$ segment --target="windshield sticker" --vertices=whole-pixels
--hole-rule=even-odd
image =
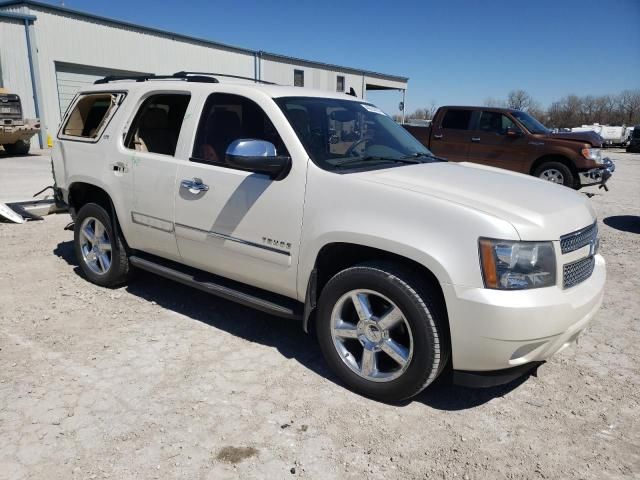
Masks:
[[[373,106],[374,105],[361,104],[361,106],[371,113],[374,113],[387,116],[387,114],[377,107]]]

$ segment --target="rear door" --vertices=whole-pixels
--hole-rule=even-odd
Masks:
[[[119,157],[113,167],[115,175],[132,176],[134,185],[131,200],[126,206],[127,240],[133,248],[174,260],[180,260],[176,242],[173,222],[174,210],[174,188],[178,163],[176,153],[184,119],[190,104],[190,92],[158,90],[147,93],[139,101],[130,120],[124,129],[122,143],[119,147]]]
[[[528,164],[525,156],[528,140],[526,136],[522,134],[518,136],[507,136],[507,129],[521,131],[511,118],[504,113],[492,111],[481,111],[471,133],[471,141],[468,156],[470,162],[526,173]]]
[[[460,162],[467,160],[471,136],[469,130],[473,115],[473,110],[469,109],[457,109],[451,108],[446,110],[444,114],[432,126],[430,149],[434,154],[445,158],[450,161]]]

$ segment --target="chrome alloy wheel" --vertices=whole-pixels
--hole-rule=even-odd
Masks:
[[[559,170],[552,168],[544,170],[545,171],[541,172],[539,178],[549,181],[553,183],[564,184],[564,176]]]
[[[93,217],[87,217],[82,223],[80,231],[80,244],[83,260],[90,269],[95,273],[101,275],[107,273],[111,265],[112,257],[112,245],[108,234],[103,224],[97,219]]]
[[[402,375],[409,365],[413,354],[413,339],[410,326],[402,311],[393,302],[383,295],[375,291],[358,289],[345,293],[336,303],[333,309],[331,319],[331,332],[334,346],[343,362],[354,372],[366,380],[378,382],[392,381]]]

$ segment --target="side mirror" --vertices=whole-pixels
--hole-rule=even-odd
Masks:
[[[269,175],[269,177],[275,180],[281,180],[286,177],[291,167],[291,158],[286,156],[277,156],[276,147],[271,143],[266,141],[253,139],[239,139],[232,142],[226,150],[226,162],[231,166],[240,169]]]
[[[509,137],[513,138],[522,136],[523,134],[522,130],[518,128],[514,127],[508,127],[505,133],[507,137]]]

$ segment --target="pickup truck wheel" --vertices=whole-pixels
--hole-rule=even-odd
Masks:
[[[30,142],[21,140],[19,140],[12,144],[4,144],[3,146],[7,154],[12,155],[25,155],[29,152],[30,148]]]
[[[390,263],[365,263],[341,271],[328,281],[321,293],[316,328],[321,348],[330,367],[351,389],[366,396],[388,402],[396,402],[412,397],[432,383],[444,368],[449,358],[448,337],[442,316],[442,309],[437,304],[436,298],[418,277]]]
[[[544,180],[564,185],[573,188],[574,186],[574,176],[568,167],[562,163],[558,162],[545,162],[538,167],[534,173],[534,175]]]
[[[76,218],[74,232],[74,247],[80,267],[85,275],[91,282],[101,286],[108,287],[116,286],[124,282],[129,270],[129,264],[127,254],[121,238],[114,235],[110,216],[100,204],[88,203],[81,208]]]

